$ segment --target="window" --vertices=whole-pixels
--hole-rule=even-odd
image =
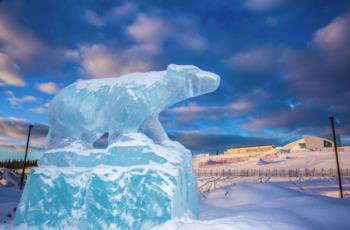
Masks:
[[[323,144],[324,142],[324,147],[332,147],[332,143],[328,141],[324,140]]]

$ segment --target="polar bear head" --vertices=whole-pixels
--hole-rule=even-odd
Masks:
[[[173,78],[181,79],[184,81],[185,93],[188,98],[194,97],[215,91],[218,87],[220,83],[220,78],[217,74],[202,70],[195,66],[191,65],[180,65],[170,64],[167,68],[166,73],[168,77]]]

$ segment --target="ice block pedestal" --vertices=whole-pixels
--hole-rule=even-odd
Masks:
[[[131,133],[122,136],[114,143],[109,145],[108,149],[86,149],[77,142],[65,148],[48,151],[39,162],[40,167],[31,172],[15,218],[14,226],[19,228],[28,227],[42,227],[88,229],[147,229],[172,218],[184,215],[197,216],[197,197],[196,182],[192,168],[191,153],[177,142],[169,141],[161,146],[155,143],[146,136],[140,133]]]

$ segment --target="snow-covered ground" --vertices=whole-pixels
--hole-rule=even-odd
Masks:
[[[194,166],[196,169],[206,169],[229,168],[233,169],[237,168],[242,169],[257,169],[274,168],[278,169],[281,168],[285,169],[306,168],[312,169],[314,168],[318,169],[325,168],[325,169],[332,168],[336,168],[336,164],[334,151],[330,150],[328,151],[303,151],[287,153],[279,153],[269,152],[262,154],[253,154],[249,155],[245,154],[241,155],[233,155],[228,158],[227,156],[223,155],[214,156],[213,161],[217,160],[218,162],[226,160],[229,163],[215,164],[205,164],[209,158],[205,157],[194,157]],[[350,149],[346,147],[345,151],[339,153],[339,160],[341,168],[350,168]],[[230,159],[232,163],[230,163]]]
[[[13,220],[15,213],[15,209],[17,206],[19,202],[22,193],[19,189],[1,186],[0,189],[0,228],[7,229]]]
[[[350,229],[349,212],[350,214],[350,199],[338,199],[315,195],[311,195],[297,191],[289,189],[273,183],[254,183],[250,184],[244,184],[234,185],[213,191],[205,194],[201,197],[200,208],[200,220],[182,219],[171,220],[162,225],[154,229],[218,229],[321,229]]]
[[[350,199],[340,199],[317,195],[316,194],[321,190],[309,191],[310,186],[319,188],[323,186],[332,186],[336,185],[336,180],[334,179],[328,179],[329,183],[325,183],[326,179],[320,180],[311,179],[291,182],[285,181],[261,183],[239,183],[209,192],[204,193],[200,195],[200,216],[198,220],[194,220],[186,218],[171,220],[153,229],[216,229],[220,230],[225,229],[350,229],[350,222],[348,217],[350,212]],[[18,189],[12,188],[0,187],[0,229],[9,229],[14,215],[14,210],[20,198],[21,193]],[[350,182],[348,178],[346,181]]]
[[[198,182],[200,191],[210,191],[230,185],[234,184],[243,183],[273,182],[285,187],[302,191],[311,194],[339,197],[338,181],[336,177],[336,166],[335,155],[333,151],[303,151],[287,153],[274,153],[270,152],[262,154],[252,154],[247,156],[247,154],[230,156],[229,158],[222,156],[214,156],[214,160],[225,163],[213,164],[204,164],[208,160],[204,157],[196,157],[194,165],[195,169],[200,176]],[[349,148],[343,148],[346,150],[339,153],[340,165],[346,175],[343,175],[343,186],[345,195],[350,194],[350,152]],[[239,176],[242,170],[250,175]],[[307,171],[310,175],[305,175]],[[291,175],[288,174],[291,170]],[[284,174],[283,178],[281,173]]]
[[[338,181],[336,177],[310,177],[298,176],[294,177],[264,176],[254,176],[240,177],[232,176],[203,176],[198,178],[200,194],[200,215],[198,220],[186,218],[173,219],[153,229],[256,229],[350,229],[349,215],[350,211],[350,177],[342,177],[345,199],[339,199]],[[335,158],[333,152],[314,152],[302,152],[283,154],[278,154],[274,157],[254,156],[239,163],[209,166],[208,169],[218,168],[245,169],[294,169],[298,168],[335,169]],[[22,193],[16,188],[0,187],[0,229],[10,229],[14,214],[14,209],[18,203]],[[342,168],[350,168],[350,152],[340,153],[340,163]]]
[[[153,229],[215,229],[221,230],[228,229],[350,229],[349,212],[350,214],[350,199],[339,199],[316,195],[312,195],[290,189],[282,186],[282,184],[270,183],[247,183],[243,184],[233,185],[203,194],[200,198],[200,216],[198,220],[186,218],[171,220],[161,225]],[[0,229],[9,229],[13,216],[13,209],[17,204],[20,197],[20,191],[15,189],[0,187],[0,216],[1,220]],[[5,216],[9,213],[12,213],[12,217]]]
[[[320,195],[338,198],[339,196],[339,190],[338,179],[334,177],[330,178],[326,177],[291,177],[293,178],[285,177],[264,177],[266,176],[258,177],[236,177],[230,176],[226,177],[222,177],[202,177],[198,179],[198,187],[200,192],[205,192],[212,191],[228,186],[237,184],[262,183],[267,183],[276,184],[280,186],[288,188],[302,192],[313,195]],[[343,193],[345,197],[350,197],[350,177],[342,177]]]

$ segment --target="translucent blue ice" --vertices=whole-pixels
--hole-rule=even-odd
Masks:
[[[51,228],[102,229],[148,229],[172,218],[186,215],[194,217],[198,216],[197,189],[195,176],[193,172],[191,152],[179,143],[170,140],[158,119],[159,112],[180,101],[214,91],[218,87],[220,79],[218,75],[201,70],[194,66],[169,65],[166,71],[130,74],[117,78],[88,80],[76,82],[61,91],[52,101],[49,108],[49,133],[47,139],[47,148],[39,163],[39,167],[30,173],[13,225],[19,228]],[[93,148],[93,143],[105,133],[109,133],[108,146],[103,149]]]
[[[201,70],[194,66],[189,66],[169,65],[166,71],[162,71],[143,73],[133,73],[118,78],[98,79],[80,81],[65,88],[54,98],[49,107],[49,121],[50,127],[47,144],[49,149],[61,147],[68,145],[77,140],[83,142],[83,144],[91,147],[94,141],[108,131],[110,142],[121,133],[141,131],[151,137],[157,144],[168,138],[162,126],[159,122],[158,117],[159,113],[170,106],[186,99],[214,91],[219,85],[219,76],[213,73]]]

